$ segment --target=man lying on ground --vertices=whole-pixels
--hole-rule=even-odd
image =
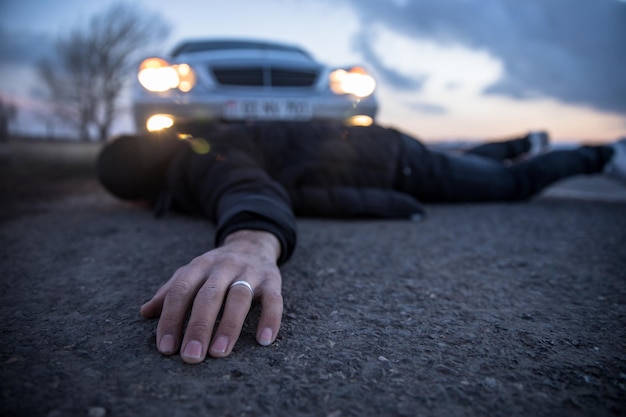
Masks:
[[[283,308],[280,266],[290,258],[296,246],[296,215],[341,218],[368,218],[419,219],[425,214],[421,203],[453,203],[527,200],[555,182],[576,175],[606,174],[626,182],[626,138],[611,145],[582,146],[575,149],[546,152],[547,135],[534,132],[523,137],[481,145],[461,154],[439,152],[396,130],[378,126],[353,127],[321,122],[267,122],[176,134],[119,137],[105,146],[98,159],[98,173],[102,184],[112,193],[122,199],[148,201],[159,214],[170,207],[206,217],[216,225],[215,247],[179,269],[140,310],[145,318],[159,318],[156,337],[158,350],[167,356],[179,352],[186,363],[202,362],[206,356],[225,357],[231,353],[253,300],[260,301],[262,308],[256,335],[258,343],[265,346],[271,344],[278,334]],[[214,332],[222,306],[222,316]],[[183,326],[189,312],[188,325]]]

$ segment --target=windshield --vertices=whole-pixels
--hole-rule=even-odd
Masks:
[[[219,40],[212,40],[208,41],[192,41],[183,43],[175,48],[171,55],[174,57],[183,54],[199,52],[224,50],[245,49],[256,49],[293,52],[298,53],[311,59],[311,56],[303,50],[295,46],[265,42],[255,41],[220,40]]]

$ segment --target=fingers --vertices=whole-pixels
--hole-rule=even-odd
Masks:
[[[251,305],[253,297],[253,293],[245,286],[241,285],[237,285],[230,288],[224,307],[223,314],[219,325],[210,347],[209,354],[214,357],[226,357],[231,353],[234,345],[239,337],[242,327]]]
[[[176,353],[179,349],[185,317],[199,289],[206,280],[202,268],[198,268],[192,263],[187,266],[179,269],[174,275],[163,299],[161,314],[157,327],[157,348],[162,354],[169,355]],[[222,302],[218,299],[218,305]]]
[[[152,299],[142,305],[140,310],[140,314],[145,318],[154,318],[158,317],[161,313],[162,308],[165,297],[170,288],[173,281],[173,278],[172,278],[158,290],[152,298]]]
[[[204,360],[206,356],[211,337],[215,323],[224,299],[224,295],[228,289],[228,282],[224,281],[216,286],[215,279],[209,279],[201,288],[198,292],[194,300],[194,305],[187,326],[182,344],[181,355],[182,359],[188,363],[198,363]],[[241,299],[236,301],[243,304],[239,307],[247,312],[251,303],[252,297],[249,290],[244,288],[248,294],[247,299]],[[226,304],[232,304],[232,295],[229,295]],[[228,313],[225,311],[224,316]]]
[[[245,286],[235,286],[230,289],[225,305],[223,316],[208,353],[213,357],[226,357],[230,354],[240,334],[243,323],[249,311],[253,295]],[[256,338],[259,344],[266,346],[270,345],[275,339],[279,331],[283,309],[283,299],[280,290],[280,278],[278,278],[278,286],[266,290],[259,288],[262,307]]]
[[[203,361],[208,354],[214,357],[225,357],[230,355],[238,338],[254,297],[259,298],[262,304],[262,310],[256,337],[259,344],[266,346],[272,343],[275,339],[280,327],[283,305],[281,293],[281,276],[276,264],[251,259],[247,253],[236,257],[226,256],[217,250],[195,259],[187,265],[179,269],[166,284],[157,291],[153,298],[144,304],[141,309],[141,314],[148,318],[160,316],[157,328],[157,348],[163,355],[172,355],[180,350],[181,358],[188,363],[197,363]],[[222,305],[223,309],[222,317],[213,337],[211,337]],[[184,326],[187,315],[189,319],[185,330]],[[238,282],[242,281],[248,283],[252,288]]]
[[[280,289],[274,290],[266,291],[261,295],[262,309],[257,331],[256,338],[258,343],[263,346],[268,346],[274,341],[279,331],[283,309],[283,300]]]

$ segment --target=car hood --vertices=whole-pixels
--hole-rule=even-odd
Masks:
[[[254,64],[255,65],[277,65],[303,68],[318,69],[323,68],[321,64],[316,62],[310,58],[303,55],[287,51],[263,50],[220,50],[218,51],[211,51],[197,52],[186,54],[182,54],[176,57],[176,62],[184,62],[190,64],[199,64],[221,66]]]

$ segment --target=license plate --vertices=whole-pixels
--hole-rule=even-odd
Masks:
[[[232,120],[258,119],[267,120],[306,120],[312,118],[312,112],[311,103],[306,100],[274,99],[275,100],[259,99],[248,99],[244,100],[231,100],[224,104],[224,118]]]

